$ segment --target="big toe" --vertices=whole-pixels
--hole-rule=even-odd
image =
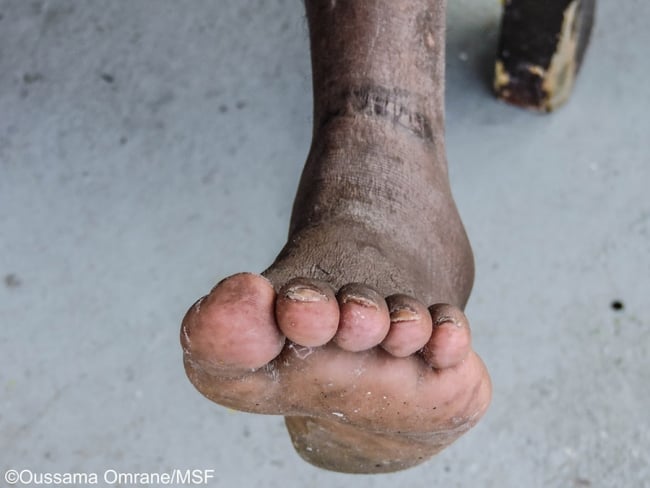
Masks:
[[[183,321],[181,332],[181,340],[186,360],[205,369],[230,370],[247,370],[260,368],[276,357],[282,350],[285,338],[277,326],[274,315],[275,293],[272,284],[260,275],[249,273],[240,273],[229,277],[219,283],[209,294],[198,301],[189,309]]]
[[[459,364],[467,357],[471,350],[471,334],[468,320],[465,315],[459,308],[446,304],[436,304],[429,308],[433,324],[433,330],[430,338],[422,350],[422,355],[425,361],[436,369],[450,368]]]

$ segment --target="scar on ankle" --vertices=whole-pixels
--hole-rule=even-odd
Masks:
[[[413,103],[409,98],[414,98],[407,93],[396,89],[390,89],[374,85],[363,85],[357,87],[349,88],[341,91],[333,97],[320,122],[321,129],[335,118],[357,115],[386,118],[420,138],[432,142],[433,138],[433,133],[431,121],[425,114],[412,107]]]

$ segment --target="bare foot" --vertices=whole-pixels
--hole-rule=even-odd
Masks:
[[[314,62],[315,98],[315,135],[295,202],[288,243],[264,276],[244,272],[227,278],[191,307],[183,322],[181,337],[186,373],[198,390],[214,402],[242,411],[284,415],[295,448],[302,457],[320,467],[343,472],[374,473],[396,471],[421,463],[454,441],[477,422],[490,404],[491,383],[483,362],[472,349],[468,322],[462,311],[474,280],[471,250],[449,189],[443,138],[442,83],[444,2],[423,0],[404,2],[369,0],[365,2],[307,2]],[[354,68],[370,48],[381,55],[409,57],[399,69],[378,61],[360,75]],[[383,35],[370,40],[377,27],[366,19],[381,23]],[[346,30],[346,19],[357,19],[356,29]],[[401,15],[418,22],[394,22]]]

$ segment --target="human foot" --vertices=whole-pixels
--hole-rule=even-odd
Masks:
[[[438,0],[339,2],[321,2],[306,1],[312,43],[315,103],[314,138],[295,202],[287,245],[264,275],[238,274],[224,280],[189,310],[183,322],[181,338],[187,375],[201,393],[220,404],[243,411],[284,415],[295,448],[308,462],[335,471],[373,473],[394,471],[418,464],[451,443],[480,419],[490,402],[491,386],[487,370],[471,347],[469,326],[461,310],[469,295],[473,278],[473,256],[449,189],[443,137],[443,102],[444,2]]]
[[[472,255],[444,177],[433,178],[445,165],[407,162],[408,155],[433,163],[430,147],[396,127],[377,130],[384,122],[352,117],[322,131],[314,145],[301,185],[288,244],[264,276],[240,273],[225,280],[190,309],[183,323],[182,339],[187,375],[200,392],[215,402],[243,411],[284,415],[296,450],[311,463],[328,469],[349,472],[388,472],[416,465],[445,447],[478,421],[490,401],[490,381],[482,361],[471,348],[469,325],[460,309],[466,301],[472,282]],[[363,193],[345,184],[345,176],[358,165],[368,170],[355,184],[366,185],[385,172],[387,161],[399,161],[404,173],[395,182],[385,178],[375,199],[365,202],[348,196]],[[350,132],[361,133],[371,146],[344,142]],[[336,193],[327,181],[336,171],[341,171]],[[427,305],[441,302],[452,303],[427,309]]]
[[[489,377],[480,359],[471,349],[469,328],[462,311],[450,305],[435,305],[428,310],[421,301],[402,295],[393,295],[385,299],[366,285],[347,285],[336,295],[328,283],[302,278],[291,280],[276,293],[271,283],[261,276],[252,274],[237,274],[223,281],[208,295],[190,308],[183,325],[182,340],[188,377],[199,390],[212,401],[239,410],[258,413],[285,415],[288,429],[297,452],[312,464],[335,471],[366,473],[391,472],[418,464],[448,445],[477,422],[487,408],[490,397]],[[284,338],[285,334],[295,338],[295,342]]]

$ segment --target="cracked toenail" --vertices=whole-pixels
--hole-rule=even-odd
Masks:
[[[305,302],[313,302],[328,301],[328,297],[323,293],[319,290],[315,288],[302,285],[297,285],[289,288],[284,292],[284,296],[289,299],[294,301]]]
[[[366,297],[358,295],[347,294],[343,296],[342,301],[343,304],[350,302],[369,308],[378,309],[378,305],[372,300]]]
[[[462,327],[462,323],[459,323],[454,317],[450,316],[441,316],[434,322],[434,326],[440,326],[445,324],[448,323],[452,324],[459,328]]]
[[[403,322],[418,320],[420,317],[416,310],[411,307],[407,305],[399,305],[390,308],[390,320],[392,323]]]

